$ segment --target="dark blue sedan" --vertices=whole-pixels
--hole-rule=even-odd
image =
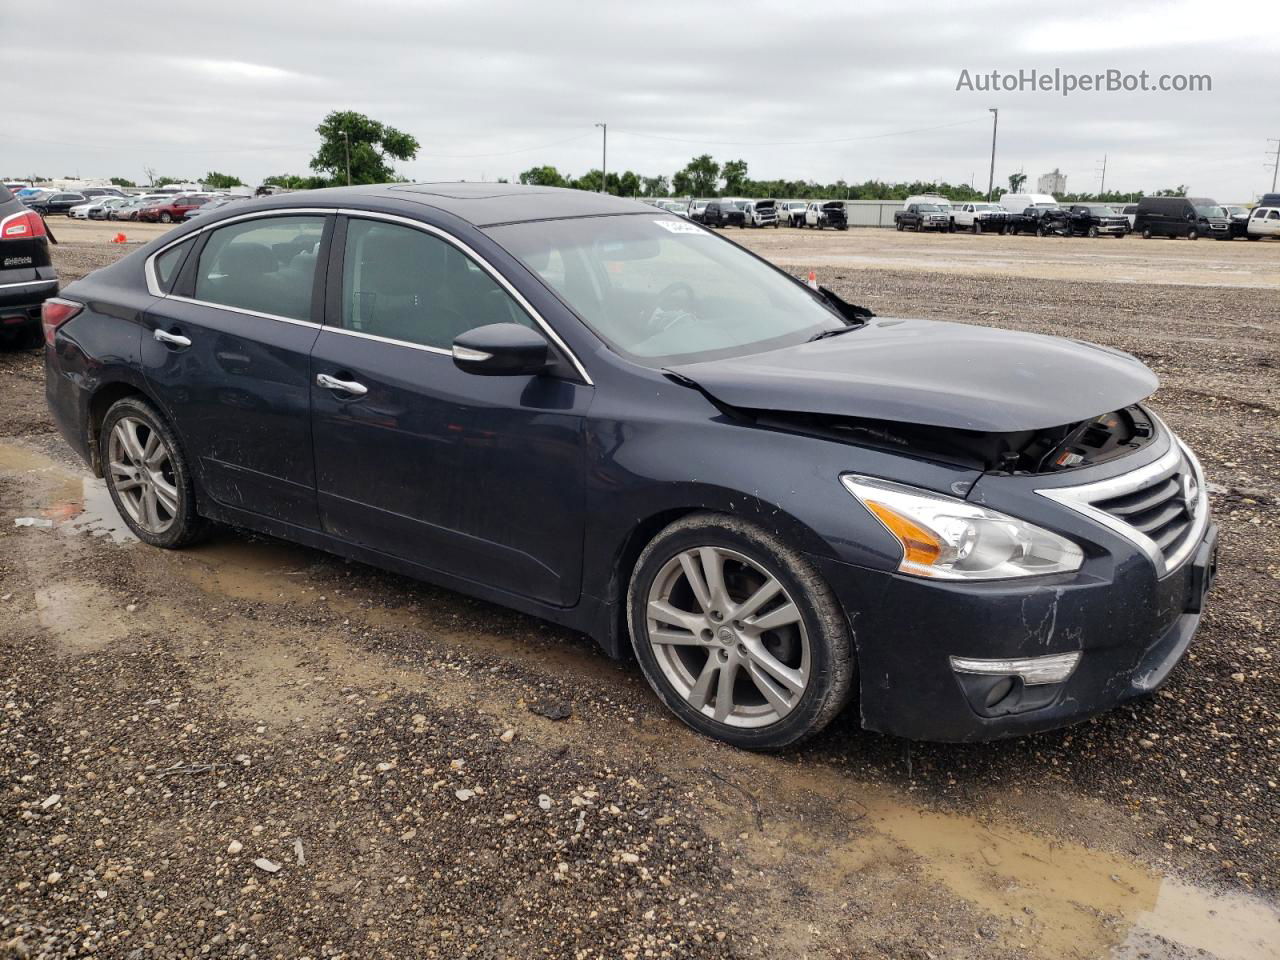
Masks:
[[[700,225],[640,203],[585,192],[490,184],[398,185],[303,192],[245,201],[208,214],[66,288],[44,311],[48,402],[67,440],[103,476],[125,521],[144,542],[172,549],[194,542],[209,521],[235,524],[428,580],[590,633],[615,657],[631,650],[658,696],[694,729],[747,748],[781,748],[817,732],[855,697],[863,726],[919,739],[974,740],[1062,726],[1156,689],[1188,649],[1214,570],[1215,534],[1196,457],[1142,402],[1156,387],[1155,375],[1130,355],[1073,341],[956,324],[884,318],[793,278]]]

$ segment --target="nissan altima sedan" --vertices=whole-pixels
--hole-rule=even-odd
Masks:
[[[746,748],[781,748],[816,733],[855,699],[862,726],[917,739],[978,740],[1063,726],[1157,689],[1190,645],[1215,568],[1216,535],[1197,458],[1144,403],[1158,380],[1133,356],[1075,341],[944,322],[878,317],[822,288],[814,290],[704,227],[641,203],[579,191],[492,184],[396,185],[301,192],[247,201],[205,215],[68,287],[44,308],[48,403],[66,439],[106,481],[122,517],[143,542],[169,549],[193,543],[212,520],[263,532],[430,581],[590,633],[612,656],[633,655],[659,698],[691,728]]]

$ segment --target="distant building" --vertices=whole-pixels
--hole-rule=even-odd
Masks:
[[[1056,196],[1066,192],[1066,177],[1056,167],[1052,172],[1039,176],[1037,183],[1037,192],[1043,194],[1050,194]]]

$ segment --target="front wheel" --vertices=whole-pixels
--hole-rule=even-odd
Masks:
[[[172,222],[172,216],[167,212],[162,212],[159,216],[159,222],[167,224]]]
[[[1198,231],[1194,228],[1188,230],[1187,235],[1188,240],[1194,241],[1198,239],[1199,235]]]
[[[1087,236],[1090,238],[1097,238],[1099,234],[1098,228],[1095,226],[1090,226],[1087,231]]]
[[[904,230],[904,225],[901,221],[897,221],[895,225],[896,230],[900,232]]]
[[[173,549],[193,543],[203,532],[206,524],[197,514],[192,477],[177,437],[165,420],[149,402],[137,397],[126,397],[112,405],[103,421],[99,438],[99,450],[109,493],[118,511],[132,532],[141,540],[154,546]]]
[[[823,729],[844,707],[853,685],[854,662],[848,624],[832,592],[808,559],[763,529],[732,516],[706,513],[680,519],[660,532],[639,557],[628,591],[629,626],[634,651],[648,682],[670,710],[696,731],[747,749],[777,749],[793,745]]]

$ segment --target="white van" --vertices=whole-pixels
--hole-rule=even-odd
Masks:
[[[1005,193],[1000,198],[999,203],[1008,213],[1020,214],[1029,207],[1056,207],[1060,204],[1054,196],[1046,194],[1023,194]]]

